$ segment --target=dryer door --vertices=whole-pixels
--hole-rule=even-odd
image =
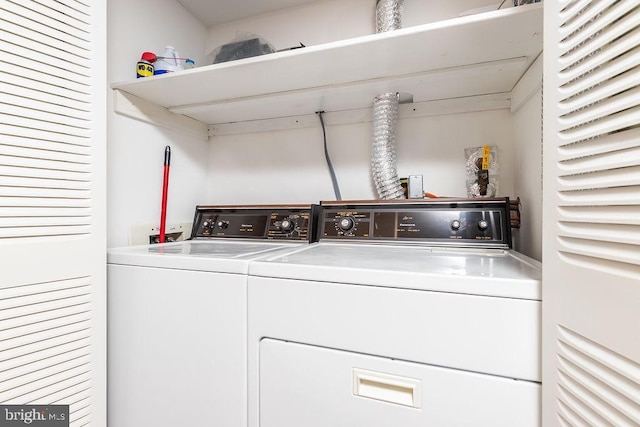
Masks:
[[[269,339],[263,339],[260,346],[260,427],[348,427],[357,426],[380,427],[468,426],[473,425],[499,427],[538,427],[540,423],[540,383],[513,380],[500,377],[395,360]]]

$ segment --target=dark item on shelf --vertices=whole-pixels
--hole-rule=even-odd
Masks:
[[[306,47],[302,42],[299,42],[299,45],[287,48],[277,50],[277,52],[280,52],[285,51],[298,49]]]
[[[274,51],[269,44],[261,42],[259,38],[254,38],[228,43],[220,47],[220,51],[215,55],[214,64],[261,55],[274,52]]]

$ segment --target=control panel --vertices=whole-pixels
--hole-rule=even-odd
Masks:
[[[415,242],[446,246],[475,247],[496,247],[511,248],[510,217],[510,208],[508,198],[502,199],[437,199],[421,201],[409,200],[386,201],[378,203],[364,201],[358,202],[321,202],[321,208],[319,224],[319,240],[347,240]]]
[[[255,206],[197,206],[194,221],[191,238],[196,239],[225,238],[267,239],[279,240],[314,241],[317,236],[316,231],[318,205]]]

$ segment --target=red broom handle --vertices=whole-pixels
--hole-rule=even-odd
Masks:
[[[164,163],[164,174],[163,181],[162,198],[161,213],[160,224],[159,243],[165,243],[166,225],[166,212],[168,191],[169,175],[170,164],[171,150],[169,146],[166,146],[165,150]]]

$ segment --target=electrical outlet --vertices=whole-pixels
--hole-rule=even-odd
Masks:
[[[159,225],[151,224],[140,224],[131,226],[129,236],[129,245],[145,245],[157,243],[159,242],[159,236],[160,232]],[[192,224],[190,223],[172,223],[165,226],[165,242],[183,241],[190,236]]]

